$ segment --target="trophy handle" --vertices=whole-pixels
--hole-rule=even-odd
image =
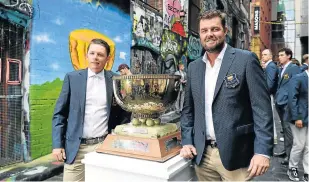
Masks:
[[[180,89],[180,85],[181,83],[178,79],[176,82],[175,80],[175,84],[174,87],[175,91],[179,91]]]
[[[113,81],[113,88],[114,96],[116,101],[121,107],[125,107],[124,104],[120,98],[119,98],[117,93],[118,89],[115,87],[117,86],[116,81]]]

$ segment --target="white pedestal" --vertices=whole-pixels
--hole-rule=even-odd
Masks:
[[[94,181],[129,181],[136,182],[140,181],[143,182],[148,181],[146,182],[179,181],[190,181],[194,179],[195,175],[194,169],[191,165],[191,161],[184,159],[178,155],[174,157],[163,163],[131,158],[113,155],[92,152],[85,155],[85,157],[82,161],[85,165],[85,181],[91,182]]]

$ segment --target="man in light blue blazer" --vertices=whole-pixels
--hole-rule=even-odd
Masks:
[[[182,147],[180,155],[186,158],[194,158],[196,164],[195,168],[199,180],[204,181],[243,181],[265,173],[269,167],[269,159],[272,154],[273,146],[273,122],[270,97],[267,86],[265,75],[256,55],[251,52],[234,48],[225,43],[225,37],[228,30],[225,25],[226,14],[218,10],[209,10],[201,14],[199,18],[199,32],[201,43],[206,51],[203,57],[196,60],[190,63],[188,68],[184,107],[181,116],[181,121]]]
[[[86,69],[76,71],[66,74],[60,95],[57,101],[54,112],[52,123],[52,132],[53,136],[52,140],[53,148],[52,152],[57,161],[65,161],[63,181],[84,181],[84,166],[81,161],[86,153],[94,151],[97,146],[104,140],[106,136],[121,120],[121,118],[109,117],[115,115],[111,113],[113,92],[112,79],[113,74],[111,71],[103,70],[109,58],[110,48],[108,44],[104,40],[98,39],[93,39],[88,48],[86,57],[89,62],[89,67]],[[108,120],[112,118],[112,122]]]

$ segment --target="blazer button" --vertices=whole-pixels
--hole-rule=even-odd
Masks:
[[[203,130],[202,135],[205,135],[205,132]]]

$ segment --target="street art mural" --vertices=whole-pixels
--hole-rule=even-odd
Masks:
[[[188,58],[192,60],[194,60],[202,56],[202,51],[203,49],[201,44],[200,41],[199,37],[193,34],[192,33],[189,37],[188,44],[188,50],[187,48],[188,54]]]
[[[33,14],[31,1],[23,0],[0,0],[0,167],[11,164],[29,160],[29,149],[27,144],[29,143],[28,127],[29,119],[29,105],[25,106],[23,104],[27,96],[29,88],[28,82],[25,81],[25,77],[28,73],[28,69],[29,64],[28,60],[29,50],[29,35],[31,19],[33,18]]]
[[[160,51],[161,38],[163,30],[162,29],[162,19],[161,15],[157,12],[154,12],[139,4],[131,1],[133,9],[133,14],[132,19],[133,17],[132,36],[132,46],[141,46],[146,47],[150,49],[158,54]]]
[[[161,73],[166,74],[173,74],[178,70],[177,66],[181,61],[185,61],[185,62],[181,62],[186,65],[187,63],[186,64],[186,59],[181,57],[187,57],[187,39],[182,37],[179,35],[175,33],[168,30],[164,30],[162,37],[161,52],[162,59],[161,60]]]
[[[40,14],[33,18],[31,35],[30,58],[30,95],[29,99],[30,103],[30,146],[32,159],[34,159],[51,152],[51,123],[54,107],[62,86],[63,79],[66,73],[79,69],[87,68],[88,64],[85,58],[87,47],[91,39],[96,38],[100,38],[106,41],[111,47],[111,55],[105,70],[111,70],[115,72],[120,64],[125,63],[130,65],[131,30],[132,26],[129,13],[130,11],[130,1],[121,1],[107,0],[103,2],[98,0],[61,0],[45,1],[33,0],[34,14]]]
[[[171,31],[183,37],[187,37],[188,35],[188,0],[163,0],[163,28]]]
[[[161,56],[149,50],[145,49],[138,48],[134,48],[132,49],[131,50],[131,70],[133,74],[158,74],[162,73],[160,71]]]

